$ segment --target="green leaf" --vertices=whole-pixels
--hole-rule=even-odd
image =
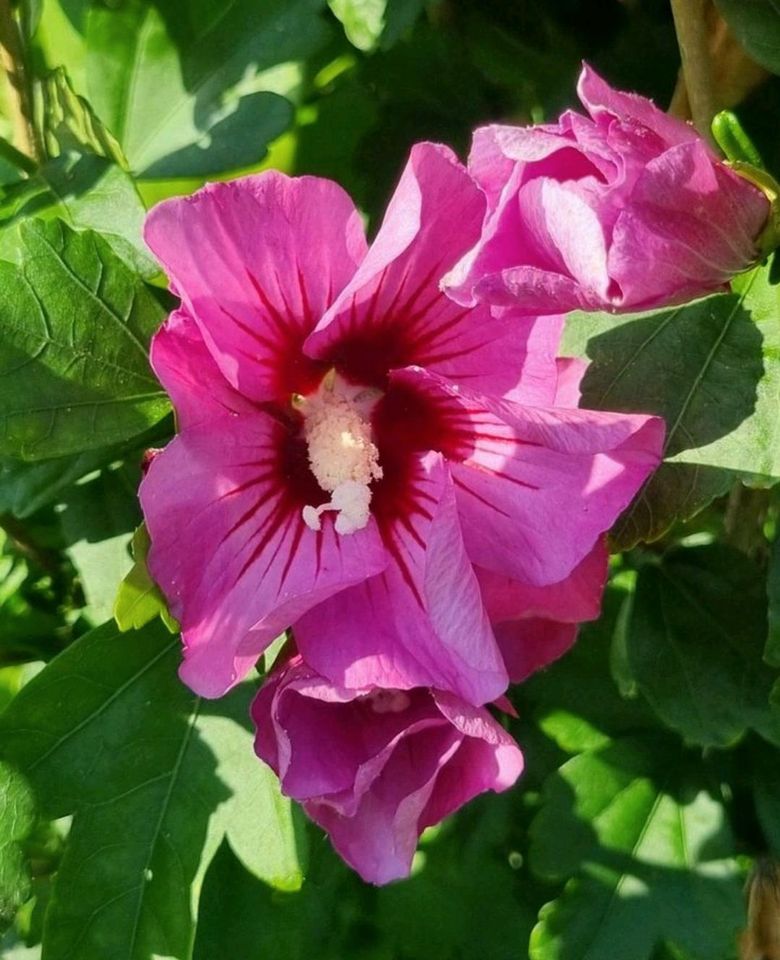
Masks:
[[[20,227],[25,260],[22,267],[0,261],[0,454],[34,460],[72,454],[126,440],[160,420],[170,407],[149,367],[147,354],[150,337],[162,321],[165,311],[152,294],[113,253],[106,242],[90,232],[75,234],[58,220],[47,224],[31,222]]]
[[[530,960],[648,960],[656,947],[667,942],[688,951],[699,960],[719,960],[732,955],[734,939],[742,921],[739,867],[732,857],[733,843],[723,805],[701,788],[702,773],[693,759],[676,749],[673,742],[620,741],[569,760],[545,785],[543,807],[531,826],[531,863],[535,871],[544,876],[568,881],[561,896],[544,907],[531,937]]]
[[[91,451],[83,454],[32,463],[13,459],[0,459],[0,510],[8,512],[19,518],[26,518],[56,498],[69,486],[104,463],[105,457],[103,451]]]
[[[94,113],[87,101],[74,92],[66,71],[62,66],[46,76],[41,82],[41,118],[38,126],[42,129],[48,155],[53,158],[66,152],[91,153],[105,158],[126,169],[128,164],[117,140],[106,129]]]
[[[780,12],[776,0],[715,0],[717,8],[741,43],[754,59],[773,72],[780,73]]]
[[[113,615],[120,630],[124,631],[140,629],[159,615],[172,633],[178,631],[178,624],[168,611],[164,597],[149,573],[147,565],[147,557],[150,544],[150,539],[145,524],[140,524],[134,532],[131,543],[131,551],[134,563],[132,567],[122,580],[114,602]]]
[[[621,549],[662,536],[675,521],[690,518],[715,497],[727,492],[737,476],[759,483],[780,478],[780,432],[776,412],[780,388],[780,301],[777,287],[770,283],[768,267],[752,273],[742,293],[716,295],[679,308],[638,315],[572,314],[567,324],[566,350],[587,355],[592,361],[583,382],[582,406],[597,409],[651,413],[663,416],[667,424],[665,460],[612,533]]]
[[[366,51],[372,49],[378,41],[384,29],[387,0],[329,0],[330,9],[343,25],[346,36],[353,45],[359,49]]]
[[[612,737],[651,729],[657,724],[652,712],[641,699],[624,700],[610,674],[610,651],[612,636],[619,622],[620,611],[628,596],[626,589],[613,583],[608,586],[604,597],[603,612],[599,621],[583,624],[575,646],[559,661],[530,679],[518,688],[515,696],[521,716],[526,716],[530,710],[536,724],[566,753],[576,753],[603,745]]]
[[[767,663],[774,667],[780,668],[780,537],[772,542],[767,580],[768,618],[768,634],[764,657]]]
[[[0,192],[0,259],[20,260],[23,250],[16,224],[31,217],[48,220],[57,217],[76,230],[91,229],[101,234],[113,251],[133,269],[148,280],[161,272],[144,245],[141,232],[146,211],[132,180],[127,173],[104,158],[91,154],[80,155],[69,153],[47,163],[28,178]]]
[[[328,4],[335,17],[341,22],[348,40],[357,48],[364,51],[369,51],[379,45],[386,50],[398,40],[405,30],[411,27],[424,8],[426,0],[328,0]]]
[[[751,728],[776,741],[780,735],[780,720],[770,710],[769,697],[776,675],[761,659],[766,639],[766,600],[761,573],[743,553],[722,545],[674,549],[657,564],[648,564],[640,569],[626,642],[630,670],[639,687],[661,719],[690,742],[715,747],[731,746]]]
[[[780,765],[778,761],[778,752],[763,744],[751,744],[752,775],[750,780],[754,790],[756,812],[766,840],[766,846],[776,857],[780,857]]]
[[[84,612],[92,625],[98,625],[111,618],[118,584],[131,568],[129,549],[131,535],[141,518],[137,492],[140,481],[140,471],[137,466],[120,465],[102,471],[97,477],[73,486],[63,499],[60,520],[64,536],[69,545],[67,551],[79,575],[87,604]]]
[[[75,816],[46,917],[44,944],[47,960],[103,960],[107,957],[146,960],[151,956],[189,958],[194,936],[194,919],[202,876],[226,832],[243,860],[287,890],[300,884],[297,834],[290,807],[254,756],[247,717],[251,687],[241,688],[218,703],[203,703],[178,681],[179,644],[159,623],[126,635],[108,624],[80,638],[22,690],[0,720],[0,754],[12,760],[31,780],[46,817]],[[250,829],[247,811],[252,806],[265,820]],[[264,829],[262,852],[253,848],[259,829]]]
[[[30,884],[21,845],[33,828],[35,818],[33,797],[23,777],[4,763],[0,763],[0,933],[12,922],[16,910],[29,898]]]
[[[219,16],[199,16],[194,8],[190,23],[177,2],[156,5],[130,0],[119,7],[93,6],[87,19],[89,97],[101,118],[120,140],[132,170],[145,177],[203,176],[255,163],[263,157],[267,144],[291,124],[294,112],[287,98],[300,82],[300,73],[290,62],[304,59],[319,49],[327,35],[318,15],[325,0],[233,0],[220,5]]]

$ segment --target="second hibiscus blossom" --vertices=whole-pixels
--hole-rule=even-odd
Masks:
[[[533,663],[543,663],[562,653],[560,630],[553,630],[549,653],[533,628],[541,622],[570,619],[556,614],[561,597],[541,588],[590,575],[592,595],[599,597],[604,560],[583,564],[659,460],[664,426],[657,418],[579,411],[559,398],[571,392],[572,371],[555,361],[561,322],[556,317],[533,323],[505,309],[459,307],[439,291],[439,279],[479,237],[486,201],[448,149],[424,144],[415,148],[377,236],[369,249],[354,205],[336,184],[316,178],[293,179],[273,172],[207,188],[192,197],[160,204],[149,217],[146,238],[166,268],[183,305],[155,338],[152,361],[177,410],[180,434],[152,463],[140,493],[151,538],[150,567],[183,628],[185,682],[204,696],[218,696],[243,677],[273,638],[292,625],[301,656],[322,676],[347,689],[437,687],[478,706],[503,694],[509,678],[501,646],[523,644],[523,629],[493,631],[490,606],[499,607],[501,624],[528,622]]]

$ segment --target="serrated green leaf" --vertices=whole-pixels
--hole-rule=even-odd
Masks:
[[[29,896],[30,882],[20,844],[26,839],[34,825],[35,817],[33,797],[23,777],[4,763],[0,763],[0,934],[12,920],[17,909]]]
[[[776,413],[780,389],[780,288],[770,283],[769,268],[761,268],[746,281],[742,293],[715,295],[679,308],[638,315],[572,314],[568,322],[565,350],[586,354],[592,361],[583,382],[583,407],[663,415],[667,425],[665,461],[612,532],[620,549],[662,536],[675,521],[688,519],[731,486],[737,476],[757,483],[780,480],[780,429]]]
[[[0,261],[0,454],[34,461],[72,454],[127,440],[160,420],[169,410],[169,402],[150,370],[147,355],[150,337],[164,318],[164,309],[138,278],[117,258],[104,240],[89,232],[76,234],[59,221],[47,223],[29,222],[20,226],[24,255],[23,267]]]
[[[630,670],[639,687],[662,720],[690,742],[717,747],[731,746],[751,728],[780,743],[780,717],[774,716],[768,699],[777,674],[761,660],[766,638],[766,602],[763,579],[757,567],[740,552],[721,544],[672,550],[658,565],[648,565],[640,569],[626,643]]]
[[[127,173],[104,158],[91,154],[66,154],[45,164],[29,177],[0,192],[0,259],[20,260],[23,248],[16,225],[21,221],[33,217],[47,220],[57,217],[76,230],[91,229],[101,234],[115,253],[144,278],[151,279],[159,273],[159,268],[146,249],[141,234],[145,209],[133,182]]]
[[[150,539],[145,524],[140,524],[134,532],[131,543],[133,565],[121,582],[114,602],[113,615],[120,630],[124,632],[139,629],[160,615],[170,632],[178,632],[178,624],[168,611],[164,597],[150,575],[146,562],[150,543]]]
[[[774,0],[715,0],[717,8],[741,43],[754,59],[773,72],[780,73],[780,9]]]
[[[739,867],[732,857],[733,843],[723,805],[700,788],[701,776],[694,759],[681,753],[670,740],[620,741],[568,761],[546,784],[543,805],[532,825],[531,865],[543,876],[569,880],[561,896],[544,907],[531,937],[530,960],[647,960],[659,944],[668,943],[689,951],[700,960],[720,960],[731,953],[742,918]]]
[[[289,99],[301,75],[290,63],[308,57],[320,47],[327,35],[318,14],[325,0],[267,0],[262,5],[249,0],[230,0],[220,6],[219,17],[184,17],[179,3],[154,5],[137,0],[129,0],[120,7],[95,6],[90,9],[87,25],[89,98],[102,119],[119,139],[133,171],[147,178],[203,176],[255,163],[263,157],[268,143],[284,131],[294,118]]]
[[[265,822],[264,857],[252,865],[288,889],[301,881],[291,806],[277,796],[269,802],[268,793],[278,789],[254,757],[247,716],[251,688],[240,689],[218,703],[203,703],[178,681],[179,644],[159,623],[123,635],[110,623],[80,638],[22,690],[0,720],[0,753],[24,771],[36,790],[45,816],[75,815],[46,918],[44,941],[47,960],[103,960],[107,957],[146,960],[152,956],[189,958],[202,875],[228,829],[238,848],[245,837],[236,824],[245,824],[249,805],[274,816]]]

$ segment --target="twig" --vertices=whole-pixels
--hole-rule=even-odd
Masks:
[[[713,69],[709,45],[709,34],[707,20],[707,0],[671,0],[671,4],[680,51],[688,103],[695,126],[703,137],[712,142],[710,124],[716,112]]]
[[[59,568],[59,562],[57,552],[41,546],[33,541],[23,524],[9,513],[0,514],[0,529],[9,537],[14,548],[25,557],[35,563],[47,573],[56,574]]]
[[[10,0],[0,0],[0,62],[7,76],[9,84],[9,105],[14,127],[14,139],[19,150],[33,160],[40,161],[40,151],[33,120],[32,99],[25,66],[24,55],[19,29],[10,4]]]

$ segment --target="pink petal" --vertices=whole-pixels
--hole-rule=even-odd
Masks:
[[[183,308],[172,313],[153,339],[151,349],[151,365],[172,401],[176,412],[178,427],[182,429],[230,413],[246,412],[252,409],[252,404],[228,384],[207,348],[197,325]]]
[[[290,178],[271,171],[225,183],[211,184],[190,197],[165,201],[149,212],[145,233],[146,241],[163,264],[189,313],[196,319],[208,347],[227,380],[242,393],[256,401],[287,396],[293,392],[307,392],[317,371],[300,353],[302,343],[340,290],[346,285],[365,252],[365,241],[359,216],[347,194],[333,182],[313,177]]]
[[[377,574],[385,565],[384,552],[375,523],[345,538],[335,533],[330,515],[316,534],[301,521],[302,504],[322,497],[288,426],[259,411],[251,415],[229,416],[183,431],[152,463],[139,492],[151,539],[150,568],[182,626],[186,657],[180,673],[187,684],[203,696],[216,697],[240,679],[268,644],[307,609],[349,585]]]
[[[599,616],[602,596],[607,577],[608,554],[603,540],[599,540],[594,548],[574,569],[566,578],[558,582],[542,586],[536,586],[518,581],[492,571],[477,568],[477,576],[485,606],[492,623],[535,617],[574,623],[595,619]]]
[[[582,358],[572,357],[558,357],[557,362],[557,368],[558,376],[555,395],[552,401],[552,405],[560,407],[578,407],[581,397],[581,382],[587,370],[588,362]]]
[[[529,355],[526,330],[506,311],[494,313],[486,306],[464,311],[438,290],[443,275],[479,237],[485,205],[484,197],[449,149],[431,144],[415,145],[377,236],[359,270],[305,344],[308,355],[335,366],[353,382],[383,386],[387,371],[417,362],[469,387],[503,395],[518,384]]]
[[[334,683],[351,688],[380,687],[406,689],[416,686],[431,686],[454,691],[467,700],[477,704],[491,701],[506,689],[506,677],[482,603],[476,578],[463,546],[452,485],[440,456],[431,454],[417,464],[407,495],[405,514],[381,525],[389,563],[384,573],[318,605],[295,624],[295,636],[304,659]]]
[[[345,817],[325,802],[308,801],[303,805],[309,816],[329,833],[335,848],[366,882],[384,884],[408,875],[421,829],[421,819],[435,788],[438,775],[458,749],[462,738],[453,728],[444,726],[436,731],[425,730],[404,738],[403,749],[396,749],[370,792],[366,793],[354,816]]]
[[[538,265],[574,279],[583,290],[585,297],[603,302],[609,300],[611,293],[611,280],[607,268],[607,240],[602,222],[599,199],[584,183],[561,182],[548,178],[538,178],[522,188],[517,197],[524,233],[533,237],[536,253],[529,265]]]
[[[684,301],[722,287],[736,273],[746,268],[757,256],[755,240],[767,217],[769,203],[759,190],[721,164],[713,163],[708,149],[699,141],[672,148],[647,164],[635,187],[630,206],[620,214],[615,227],[610,257],[610,271],[623,290],[623,304],[639,307],[661,306]],[[654,265],[651,271],[644,267],[649,261]]]
[[[648,131],[656,134],[660,141],[657,145],[657,149],[693,141],[701,141],[693,127],[661,111],[648,99],[639,95],[616,90],[611,87],[587,64],[583,64],[577,88],[579,97],[593,119],[604,118],[608,120],[613,118],[645,129],[644,136],[646,140]]]
[[[505,662],[508,673],[513,683],[520,683],[537,671],[546,667],[566,653],[574,644],[579,627],[578,623],[565,623],[539,618],[503,622],[496,626],[496,634]]]
[[[434,698],[443,715],[464,737],[460,747],[437,777],[435,789],[421,818],[420,826],[428,826],[439,822],[476,796],[488,790],[503,792],[514,784],[523,771],[523,756],[515,741],[483,708],[471,708],[448,693],[434,692]]]
[[[459,426],[460,434],[449,438],[446,452],[457,493],[458,508],[467,552],[474,564],[531,584],[544,585],[562,581],[591,551],[602,533],[609,529],[660,461],[664,432],[663,421],[658,418],[560,408],[527,407],[454,391],[446,382],[418,368],[398,371],[393,380],[415,386],[449,409],[450,421]]]

